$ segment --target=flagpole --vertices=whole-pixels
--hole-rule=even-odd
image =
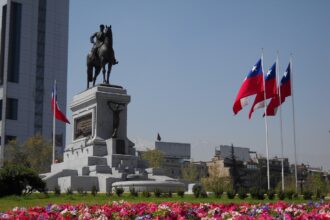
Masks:
[[[276,70],[278,85],[279,85],[278,89],[279,93],[279,100],[280,122],[280,132],[281,150],[281,169],[282,187],[282,192],[284,192],[284,186],[285,188],[284,181],[284,150],[283,137],[283,133],[282,116],[282,109],[281,104],[282,106],[281,99],[281,91],[280,86],[279,71],[279,55],[278,57],[279,52],[277,50],[277,57],[276,61],[277,65],[276,64],[277,72]]]
[[[294,97],[293,86],[293,80],[292,63],[292,53],[290,56],[290,73],[291,81],[290,79],[291,87],[292,104],[293,122],[293,135],[294,147],[294,151],[295,169],[295,180],[296,194],[298,191],[298,184],[297,167],[297,155],[296,138],[295,120]]]
[[[264,106],[265,118],[264,116],[265,122],[266,140],[266,151],[267,169],[267,185],[269,191],[270,189],[270,176],[269,161],[269,157],[268,140],[268,131],[267,118],[266,103],[265,105],[266,100],[265,77],[263,72],[263,77],[264,95]],[[263,48],[262,50],[261,63],[262,69],[264,72],[263,63]]]
[[[56,92],[56,80],[54,81],[53,96],[53,101],[52,99],[53,103],[52,102],[53,106],[53,151],[52,160],[52,164],[55,164],[55,135],[56,129],[55,125],[56,127],[55,115],[56,95],[57,95]]]

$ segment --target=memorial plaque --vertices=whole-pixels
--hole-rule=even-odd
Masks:
[[[84,116],[80,117],[76,119],[75,120],[74,135],[74,139],[76,139],[91,136],[92,134],[92,113],[91,113]]]

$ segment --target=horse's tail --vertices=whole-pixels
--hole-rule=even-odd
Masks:
[[[86,61],[87,65],[87,72],[88,80],[89,82],[93,81],[93,62],[91,57],[89,53],[87,56],[87,63]]]

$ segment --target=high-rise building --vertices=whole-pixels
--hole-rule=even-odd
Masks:
[[[51,96],[54,80],[57,80],[57,93],[59,106],[65,111],[66,107],[67,79],[68,32],[69,10],[69,0],[0,0],[1,35],[0,36],[0,144],[0,166],[3,162],[5,144],[10,140],[15,139],[19,142],[23,142],[28,138],[36,134],[40,134],[45,138],[51,140],[52,132]],[[63,147],[65,140],[65,126],[62,122],[57,122],[56,129],[57,151]]]

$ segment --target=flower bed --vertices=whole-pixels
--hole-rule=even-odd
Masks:
[[[262,220],[277,219],[330,219],[330,203],[318,203],[298,204],[292,204],[279,201],[280,202],[265,204],[250,204],[246,203],[238,204],[219,204],[203,203],[199,204],[195,203],[180,203],[166,202],[158,204],[154,203],[138,203],[136,204],[123,201],[102,205],[88,205],[84,204],[74,205],[49,205],[45,207],[21,208],[15,208],[4,213],[0,213],[0,219],[90,219],[134,219],[138,220],[153,219],[159,219],[169,220],[174,219],[178,220],[189,219],[226,219],[241,220],[258,219]]]

